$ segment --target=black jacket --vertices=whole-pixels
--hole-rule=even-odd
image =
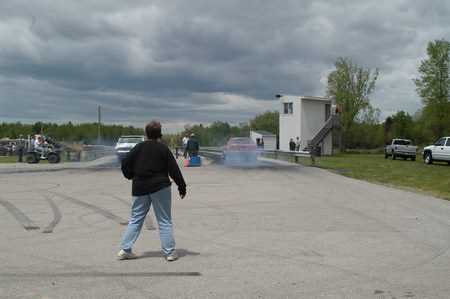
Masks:
[[[127,155],[122,161],[121,169],[124,176],[129,179],[132,179],[132,196],[138,196],[156,192],[171,185],[169,176],[174,180],[178,187],[179,193],[183,195],[186,194],[186,184],[176,161],[168,147],[160,142],[152,140],[147,140],[136,145]]]
[[[296,145],[294,141],[290,141],[289,144],[290,151],[295,151]]]

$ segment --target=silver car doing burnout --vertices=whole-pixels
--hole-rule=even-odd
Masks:
[[[115,149],[117,157],[121,160],[126,156],[131,149],[139,143],[144,141],[145,140],[144,136],[136,135],[131,135],[127,136],[121,136],[118,140],[116,144]]]

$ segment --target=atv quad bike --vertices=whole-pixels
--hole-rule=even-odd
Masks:
[[[25,161],[30,164],[34,163],[38,163],[42,160],[48,160],[49,163],[53,164],[61,162],[60,154],[60,150],[59,145],[47,137],[45,140],[47,144],[41,147],[37,148],[32,146],[28,147],[29,149],[26,154]]]

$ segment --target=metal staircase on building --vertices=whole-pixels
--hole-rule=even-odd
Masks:
[[[316,135],[312,139],[308,141],[308,145],[307,146],[304,150],[305,151],[311,152],[313,148],[316,148],[330,132],[334,129],[340,128],[340,120],[339,115],[335,114],[330,117]]]

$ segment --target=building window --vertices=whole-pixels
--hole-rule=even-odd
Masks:
[[[293,104],[292,102],[290,103],[283,103],[284,113],[285,114],[293,114]]]

